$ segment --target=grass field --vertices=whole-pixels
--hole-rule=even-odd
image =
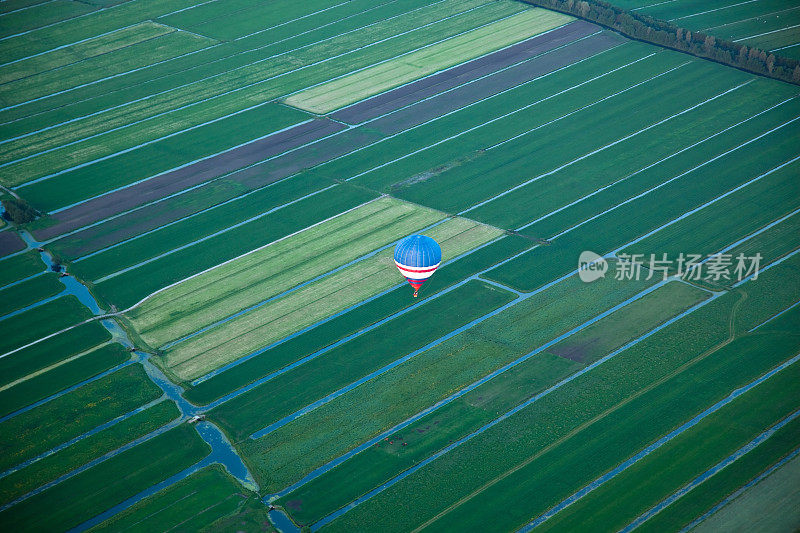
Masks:
[[[700,528],[735,529],[786,483],[771,482],[795,464],[786,459],[799,448],[796,398],[800,288],[798,156],[800,96],[797,86],[623,36],[595,24],[516,0],[88,0],[9,0],[0,3],[0,180],[5,205],[0,278],[0,523],[16,531],[116,530],[269,531],[288,519],[313,531],[515,531],[521,528],[675,531],[699,520]],[[800,57],[800,4],[775,0],[613,0],[616,5],[773,54]],[[758,276],[683,279],[646,268],[650,256],[682,254],[761,255]],[[443,263],[416,297],[392,262],[394,243],[412,233],[425,233],[442,246]],[[584,283],[575,270],[584,250],[605,256],[608,268],[602,279]],[[627,254],[644,255],[641,279],[624,279],[619,270]],[[770,525],[791,497],[761,513]],[[64,265],[69,278],[47,271],[52,261]],[[184,423],[196,414],[209,417],[197,426]]]

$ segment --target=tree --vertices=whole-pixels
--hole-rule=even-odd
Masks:
[[[775,57],[772,53],[767,57],[766,62],[766,66],[769,73],[772,74],[773,72],[775,61]]]
[[[40,214],[23,200],[15,198],[3,199],[2,204],[4,208],[4,218],[18,224],[22,224],[33,221]]]

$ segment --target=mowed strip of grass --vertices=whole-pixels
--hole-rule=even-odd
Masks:
[[[296,110],[274,104],[266,104],[181,133],[89,164],[24,187],[21,191],[25,198],[43,211],[51,211],[181,166],[212,155],[309,119],[309,116]],[[9,185],[19,185],[33,178],[52,174],[73,165],[62,158],[63,163],[52,166],[47,162],[29,159],[23,161],[18,165],[31,165],[35,170],[31,173],[13,171],[15,164],[3,168],[2,180]],[[82,149],[71,146],[75,158],[82,158]],[[58,152],[51,152],[41,157],[50,157]],[[226,131],[227,135],[220,135],[219,131]],[[98,174],[103,176],[102,180],[97,179]],[[119,145],[118,150],[126,148]]]
[[[345,185],[339,185],[317,195],[298,202],[287,208],[250,222],[181,249],[93,285],[97,294],[116,305],[120,309],[129,308],[153,292],[296,232],[358,206],[377,197],[377,193]]]
[[[763,320],[779,310],[773,307],[741,305],[742,291],[769,292],[771,288],[761,282],[768,277],[785,281],[792,271],[781,264],[739,290],[723,296],[572,381],[410,475],[332,522],[326,529],[352,531],[366,524],[389,530],[410,530],[423,524],[438,528],[444,519],[456,529],[475,523],[476,501],[495,503],[498,497],[510,503],[502,517],[482,526],[506,530],[518,527],[555,504],[668,431],[796,353],[797,341],[784,335],[769,336],[770,350],[760,349],[764,341],[725,345],[732,337],[731,322],[736,312]],[[410,508],[413,512],[398,514],[391,509]],[[491,456],[491,461],[476,459]]]
[[[393,249],[388,249],[299,289],[291,294],[234,318],[220,326],[199,334],[166,350],[164,361],[171,371],[183,379],[193,379],[238,358],[251,353],[394,286],[405,281],[397,272],[393,259]],[[458,218],[448,220],[424,233],[439,242],[443,252],[443,262],[502,235],[500,230],[464,219]]]
[[[56,299],[3,320],[3,328],[6,333],[0,339],[0,354],[4,354],[10,351],[20,348],[51,334],[90,318],[92,314],[75,296],[67,295]]]
[[[222,465],[212,464],[132,506],[89,530],[93,532],[114,531],[124,531],[148,533],[154,530],[166,530],[177,528],[187,531],[226,530],[225,525],[236,526],[231,529],[251,531],[260,531],[268,523],[267,510],[256,494],[246,490],[226,472]]]
[[[115,49],[109,49],[102,53],[48,70],[45,65],[37,65],[45,70],[21,75],[15,73],[17,78],[0,85],[0,100],[10,106],[92,82],[103,77],[116,75],[179,55],[206,47],[216,42],[206,37],[185,32],[179,32],[172,28],[151,23],[140,24],[142,30],[138,38],[128,39]],[[0,159],[4,163],[33,154],[50,146],[20,142],[11,142],[3,145],[0,151]]]
[[[176,30],[164,25],[151,22],[144,22],[130,27],[121,29],[65,48],[50,51],[41,55],[22,60],[8,65],[0,66],[0,83],[5,83],[51,70],[96,57]]]
[[[32,250],[27,252],[0,260],[0,287],[2,287],[41,272],[45,270],[45,266],[40,257],[38,252]]]
[[[653,128],[568,166],[474,209],[469,211],[469,216],[500,227],[517,228],[530,221],[535,220],[597,191],[603,187],[609,187],[606,197],[615,191],[625,194],[632,190],[640,192],[659,183],[647,179],[668,165],[656,163],[682,150],[687,149],[726,128],[752,117],[755,113],[777,104],[791,96],[789,92],[765,79],[759,79],[737,90],[713,100]],[[725,142],[729,144],[738,136],[732,129]],[[748,132],[749,124],[735,128],[740,132]],[[630,196],[613,196],[621,202]],[[703,144],[709,148],[715,144],[710,140]],[[653,171],[640,170],[655,164]],[[681,160],[687,162],[692,161],[688,155]],[[588,205],[591,199],[580,202]],[[573,210],[579,209],[581,205],[575,205]],[[691,151],[699,154],[701,149]]]
[[[716,412],[643,459],[626,469],[622,473],[549,519],[541,527],[543,531],[563,531],[575,527],[621,529],[658,503],[727,457],[797,409],[800,396],[800,365],[794,364]],[[788,430],[800,438],[800,421],[795,421]]]
[[[210,448],[190,425],[181,425],[113,457],[0,513],[0,518],[4,523],[18,531],[66,530],[78,525],[134,495],[198,462],[210,452]]]
[[[73,391],[11,418],[0,424],[0,450],[4,451],[0,458],[0,469],[4,470],[38,455],[95,427],[157,398],[162,394],[161,390],[151,382],[139,364],[125,367],[110,375],[87,384]]]
[[[371,185],[395,191],[424,178],[440,174],[445,168],[433,171],[437,162],[446,162],[448,155],[456,164],[477,156],[473,152],[493,141],[499,141],[577,109],[589,101],[594,101],[614,92],[621,86],[631,85],[657,73],[659,68],[670,61],[667,57],[642,59],[652,52],[652,48],[636,42],[628,42],[580,62],[574,63],[547,75],[529,80],[521,79],[519,85],[394,135],[370,146],[316,167],[315,171],[327,176],[354,176],[365,172],[382,177],[371,181]],[[398,180],[410,174],[387,173],[375,168],[408,155],[442,141],[444,144],[419,153],[446,151],[446,155],[430,163],[430,168],[413,166],[413,161],[407,162],[416,170],[424,170],[406,179]],[[624,66],[639,59],[638,69]],[[382,120],[361,127],[378,127]],[[455,91],[470,91],[468,85]],[[409,110],[401,113],[413,113],[415,106],[411,106]],[[454,135],[459,135],[455,140],[445,140]],[[446,93],[433,99],[447,98]],[[419,103],[424,109],[430,103]],[[473,133],[466,131],[477,127]],[[399,163],[390,166],[403,166]],[[547,60],[546,54],[541,60]]]
[[[636,338],[668,319],[710,297],[710,293],[682,282],[672,281],[661,288],[628,305],[622,309],[549,348],[547,352],[585,364],[590,364],[632,339]]]
[[[800,124],[794,122],[767,135],[747,146],[732,152],[702,167],[687,173],[660,188],[657,194],[648,194],[599,216],[553,241],[551,246],[541,247],[488,273],[490,278],[524,290],[531,290],[574,268],[575,260],[583,249],[603,254],[667,223],[671,220],[775,168],[794,154],[791,147],[800,133]],[[537,228],[533,226],[524,230],[526,234],[535,235]],[[762,179],[767,182],[774,182],[775,176],[771,175]]]
[[[4,504],[12,501],[49,482],[58,478],[89,462],[161,427],[181,416],[177,406],[172,401],[163,401],[93,435],[79,441],[53,454],[46,456],[26,467],[0,479],[0,501]]]
[[[278,503],[291,510],[293,519],[302,524],[312,524],[448,445],[476,430],[496,417],[582,368],[585,364],[553,355],[551,349],[533,357],[472,390],[460,398],[427,415],[393,435],[356,455],[314,480],[281,498]],[[639,300],[629,304],[584,330],[603,325],[611,327],[624,320],[635,321],[637,327],[626,330],[615,327],[613,339],[609,334],[603,355],[628,342],[682,311],[688,303],[683,297],[686,285],[679,283],[669,283]],[[543,307],[551,317],[556,310]],[[642,306],[643,303],[655,307],[654,311]],[[699,295],[695,294],[692,301],[697,303]],[[569,338],[583,335],[582,331]]]
[[[6,386],[29,375],[60,363],[78,354],[88,350],[111,339],[111,333],[99,322],[93,321],[61,333],[41,342],[18,351],[13,354],[0,358],[0,386]]]
[[[116,343],[105,345],[66,361],[59,365],[36,374],[26,376],[22,381],[15,382],[6,387],[0,388],[0,417],[8,414],[65,389],[91,377],[125,362],[130,359],[130,354],[125,347]]]
[[[248,440],[250,434],[287,415],[414,351],[514,299],[511,293],[480,281],[471,281],[463,286],[377,328],[326,354],[236,397],[211,411],[213,415],[237,441]],[[408,324],[414,324],[413,336],[408,334]],[[429,320],[430,316],[437,316],[438,320]]]
[[[445,41],[355,73],[294,94],[284,101],[288,104],[311,112],[323,114],[441,70],[494,51],[570,22],[574,18],[555,12],[533,8],[508,18],[451,38]]]
[[[94,154],[88,161],[102,152],[107,154],[170,134],[270,101],[276,97],[329,79],[334,76],[393,57],[404,51],[412,50],[482,24],[488,23],[523,9],[523,5],[513,2],[495,2],[487,3],[483,0],[468,0],[467,4],[473,3],[482,7],[453,18],[440,14],[434,17],[435,25],[400,35],[396,41],[388,40],[376,44],[374,48],[361,41],[353,51],[351,41],[342,53],[352,51],[357,57],[336,54],[333,64],[323,63],[307,69],[299,67],[316,63],[329,54],[316,48],[317,55],[311,55],[313,47],[296,55],[281,56],[268,62],[261,62],[218,76],[214,76],[199,84],[193,84],[80,120],[43,132],[47,136],[64,140],[108,130],[111,126],[122,128],[86,141],[80,151],[73,146],[63,148],[70,154],[60,154],[58,150],[45,155],[53,160],[47,162],[46,168],[70,168],[59,161],[66,157],[71,158],[76,165],[78,157]],[[24,180],[30,179],[41,166],[25,160],[21,165],[28,165],[29,169],[16,168],[15,172],[23,175]],[[469,10],[469,6],[449,0],[451,11],[462,12]],[[403,32],[396,25],[386,28],[391,35]],[[411,25],[409,30],[417,28],[417,20],[403,20]],[[141,120],[135,124],[129,124],[134,120]],[[65,179],[66,174],[57,178]]]
[[[327,39],[342,42],[349,37],[343,34],[360,28],[364,32],[370,31],[369,25],[426,6],[425,0],[401,0],[354,17],[302,34],[295,35],[291,30],[291,24],[273,28],[234,43],[222,43],[189,55],[176,57],[170,60],[83,87],[78,91],[74,90],[52,95],[42,99],[25,103],[16,108],[4,111],[3,115],[9,122],[0,126],[0,137],[12,137],[81,117],[174,88],[188,83],[192,83],[281,53],[288,52]],[[170,16],[157,20],[174,27]],[[289,33],[275,39],[270,38],[282,30]],[[273,15],[283,11],[275,9]],[[331,9],[322,14],[331,14]]]
[[[47,273],[44,275],[35,277],[13,286],[0,290],[0,318],[10,313],[26,307],[46,298],[53,296],[61,292],[65,289],[64,285],[59,280],[57,274],[53,273]]]
[[[198,405],[207,404],[282,367],[319,350],[412,305],[420,303],[450,286],[532,246],[532,242],[518,236],[508,235],[456,261],[452,261],[442,265],[426,283],[417,300],[409,299],[409,288],[404,285],[310,329],[188,389],[183,396]]]
[[[222,264],[152,296],[125,315],[143,339],[154,347],[173,340],[336,268],[397,239],[444,219],[444,214],[386,197],[375,200]]]
[[[515,305],[417,355],[412,359],[256,440],[248,439],[239,443],[254,473],[267,492],[276,492],[297,481],[314,469],[336,458],[358,445],[444,399],[454,392],[524,355],[639,292],[652,282],[619,283],[612,279],[594,284],[584,284],[575,277]],[[380,327],[370,333],[385,337],[385,342],[399,343],[406,333]],[[552,363],[553,370],[541,370],[556,379],[575,366],[565,360],[563,364]],[[242,406],[231,415],[240,419],[256,416],[256,411]],[[339,347],[344,351],[350,346],[369,342],[369,336],[365,335]],[[238,398],[222,405],[218,410],[235,409]],[[437,420],[435,413],[427,417],[427,425],[436,426],[431,421]],[[405,315],[397,320],[410,320],[410,315]],[[436,300],[453,297],[451,293]],[[425,314],[425,305],[417,312]]]
[[[486,151],[483,156],[460,168],[446,171],[432,179],[403,189],[398,196],[447,210],[461,210],[486,200],[528,180],[554,170],[589,153],[653,125],[746,81],[747,76],[738,72],[734,74],[719,66],[707,62],[693,61],[669,74],[631,88],[632,84],[616,88],[628,90],[603,102],[516,138],[509,134],[501,139],[502,145],[485,144]],[[672,59],[673,67],[686,61],[686,57],[679,57],[669,52],[662,52],[657,55]],[[446,194],[448,188],[458,187],[457,183],[470,183],[470,187],[461,189],[461,195]],[[659,98],[663,105],[651,106],[652,98]],[[669,70],[669,65],[665,65],[657,75]],[[552,145],[562,146],[562,150],[552,151]],[[703,90],[688,90],[699,85]]]
[[[74,262],[70,268],[83,279],[95,280],[211,234],[276,209],[283,209],[285,204],[334,184],[334,182],[309,173],[282,181],[241,197],[247,190],[243,185],[224,178],[213,181],[196,189],[143,208],[154,218],[144,223],[139,210],[104,222],[99,225],[63,238],[51,244],[53,251],[69,261],[95,252],[93,256]],[[102,250],[127,238],[132,239],[107,250]],[[155,224],[160,220],[172,224],[168,226]],[[229,200],[225,205],[214,205]]]
[[[147,20],[150,20],[164,14],[191,6],[193,2],[189,0],[133,0],[79,18],[64,21],[57,25],[32,31],[0,41],[0,56],[9,62],[21,59],[59,47],[87,39]]]

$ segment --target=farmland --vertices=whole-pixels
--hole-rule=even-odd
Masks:
[[[767,501],[788,502],[800,444],[798,391],[800,298],[800,87],[617,33],[576,12],[575,17],[519,0],[213,0],[11,1],[0,3],[0,501],[0,523],[17,531],[300,531],[523,531],[727,529],[747,524],[790,524],[795,517]],[[615,6],[789,59],[800,59],[800,3],[772,1],[613,0]],[[394,245],[412,233],[432,237],[442,248],[441,265],[415,296],[393,262]],[[587,250],[596,263],[576,271]]]

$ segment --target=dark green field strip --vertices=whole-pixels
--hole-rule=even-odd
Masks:
[[[0,416],[6,415],[76,384],[122,363],[130,359],[130,353],[122,345],[114,343],[98,348],[80,357],[17,384],[0,392]]]
[[[325,64],[309,69],[297,69],[304,59],[297,56],[286,56],[268,63],[249,66],[242,71],[219,76],[197,85],[193,85],[74,122],[43,133],[57,142],[100,132],[115,126],[124,126],[136,119],[152,118],[86,141],[78,154],[73,147],[51,152],[36,160],[28,160],[13,166],[14,172],[24,180],[34,177],[37,168],[69,168],[62,160],[68,158],[71,164],[77,164],[79,156],[88,161],[100,156],[194,126],[264,102],[285,94],[394,56],[398,54],[462,32],[466,29],[502,18],[522,9],[521,4],[505,3],[489,3],[480,9],[449,20],[442,20],[432,27],[421,29],[385,42],[355,51],[357,58],[337,57],[333,65]],[[309,64],[320,61],[318,49],[315,54],[304,61]],[[287,74],[278,79],[263,79],[282,73]],[[173,110],[169,114],[153,117],[158,111],[163,113]],[[478,4],[484,0],[469,0]],[[408,16],[402,22],[415,17]],[[5,167],[10,172],[13,167]]]
[[[376,197],[376,193],[341,185],[297,203],[288,208],[243,225],[224,233],[114,277],[95,286],[96,292],[122,310],[129,307],[154,291],[237,256],[359,205]]]
[[[609,316],[589,326],[572,336],[549,348],[547,352],[585,364],[590,364],[630,341],[644,334],[670,318],[677,315],[709,297],[710,293],[681,282],[670,282],[662,288],[641,298]]]
[[[250,434],[283,417],[420,348],[453,330],[513,300],[511,293],[478,281],[472,281],[446,295],[391,321],[372,331],[332,350],[328,353],[247,392],[212,410],[213,415],[236,440],[246,439]],[[428,316],[437,316],[438,320],[427,320]],[[413,325],[413,334],[409,334],[409,325]]]
[[[575,204],[565,208],[544,218],[535,219],[523,229],[526,234],[542,238],[549,238],[597,215],[611,209],[623,201],[642,194],[667,180],[689,171],[730,150],[747,151],[751,141],[784,123],[787,116],[797,116],[800,112],[800,101],[794,99],[770,109],[789,95],[769,89],[775,85],[765,81],[758,80],[747,87],[753,86],[754,92],[763,96],[763,102],[745,112],[731,110],[731,114],[740,119],[729,123],[721,117],[719,123],[728,125],[724,132],[714,137],[706,136],[702,141],[682,151],[673,152],[674,156],[659,161],[649,168],[637,169],[623,180]],[[766,95],[760,89],[765,85],[767,89]],[[623,158],[620,165],[625,165]]]
[[[729,321],[743,295],[735,291],[708,304],[688,317],[674,323],[448,453],[331,523],[330,530],[355,530],[365,526],[390,530],[410,530],[458,502],[466,503],[445,516],[447,528],[463,528],[481,510],[498,496],[515,505],[503,505],[504,513],[482,527],[513,529],[567,496],[654,439],[678,425],[704,407],[726,396],[734,388],[749,382],[785,358],[776,350],[760,350],[763,340],[730,345],[713,355],[709,355],[730,337]],[[764,336],[785,352],[796,351],[798,341],[778,336]],[[415,511],[400,515],[386,512],[399,506]],[[769,308],[754,311],[767,316],[776,311]],[[491,456],[491,462],[478,459]]]
[[[323,348],[418,302],[409,300],[407,287],[402,286],[312,329],[201,383],[185,392],[184,397],[197,405],[205,405],[262,377]],[[531,242],[516,236],[507,236],[502,239],[470,254],[458,261],[446,263],[426,282],[424,291],[420,295],[419,302],[531,246]]]
[[[83,439],[70,446],[43,458],[22,469],[0,479],[0,503],[5,504],[16,499],[45,484],[91,461],[159,428],[180,416],[180,412],[172,401],[163,401],[89,437]]]
[[[627,469],[608,482],[560,512],[540,526],[541,531],[563,531],[575,528],[604,529],[622,529],[636,518],[727,457],[797,409],[800,396],[800,365],[794,364],[721,409]],[[800,437],[800,421],[793,421],[785,429],[796,438]]]
[[[25,187],[20,191],[27,199],[42,210],[48,211],[71,204],[214,154],[308,119],[307,114],[282,106],[268,104],[241,113],[115,156]],[[62,166],[37,166],[42,175],[70,166],[66,163]],[[4,176],[10,175],[11,167],[6,167],[3,171]],[[226,131],[227,135],[219,135],[219,131]],[[98,175],[104,176],[102,180],[97,179]]]
[[[222,206],[218,206],[198,215],[161,229],[73,264],[70,269],[84,279],[91,280],[97,279],[173,249],[242,222],[286,203],[336,183],[325,179],[310,176],[284,181],[245,197],[234,200]],[[76,249],[80,252],[94,243],[78,242],[83,245]],[[54,249],[60,250],[57,243]]]
[[[28,7],[43,3],[48,0],[8,0],[0,4],[0,12],[6,13]]]
[[[131,0],[120,5],[75,19],[65,21],[57,25],[0,41],[0,56],[7,62],[13,61],[52,49],[86,39],[146,20],[152,19],[161,15],[191,6],[194,0]]]
[[[687,525],[695,518],[701,516],[723,499],[731,494],[735,489],[744,485],[797,448],[800,437],[800,421],[794,420],[774,434],[765,442],[716,474],[664,509],[640,526],[638,530],[644,532],[656,532],[670,530],[678,530]]]
[[[94,321],[72,329],[0,359],[0,386],[6,385],[30,374],[57,363],[111,339],[109,331],[98,322]]]
[[[329,0],[310,0],[299,4],[290,0],[282,0],[266,6],[257,2],[244,3],[232,9],[230,5],[222,5],[215,3],[199,6],[195,9],[164,17],[170,24],[219,39],[230,40],[258,31],[263,31],[272,26],[289,22],[293,19],[301,17],[317,18],[312,14],[319,10],[332,8],[337,2]],[[341,9],[335,11],[338,16],[346,15]],[[365,9],[362,4],[359,9]]]
[[[0,513],[0,521],[17,531],[63,531],[78,525],[134,495],[196,463],[210,452],[210,448],[190,425],[181,425],[99,464]]]
[[[412,359],[256,440],[247,439],[239,444],[248,458],[252,470],[266,492],[276,492],[296,482],[311,471],[349,451],[356,446],[395,426],[503,366],[529,353],[549,341],[631,297],[648,286],[649,282],[618,283],[610,279],[600,283],[586,284],[573,278],[509,308],[419,354]],[[436,412],[426,417],[427,425],[435,426]],[[528,362],[542,371],[536,356]],[[564,368],[572,366],[565,361]]]
[[[143,404],[157,399],[163,392],[148,379],[141,365],[129,365],[110,375],[83,386],[75,390],[7,420],[0,425],[0,469],[4,470],[42,453],[120,415],[124,414]]]
[[[800,184],[797,179],[800,168],[800,162],[795,162],[782,168],[764,179],[741,190],[661,231],[625,249],[620,253],[633,254],[645,254],[646,259],[652,254],[660,254],[667,253],[669,258],[677,258],[681,252],[699,254],[705,257],[720,250],[726,246],[797,209],[800,205]]]
[[[388,438],[391,443],[384,441],[362,452],[306,485],[280,499],[278,503],[292,510],[292,518],[302,524],[314,523],[346,504],[453,442],[467,435],[493,419],[583,367],[581,363],[544,352],[496,377],[442,408],[424,417]],[[604,355],[651,329],[682,310],[685,305],[679,298],[686,292],[684,284],[672,283],[626,306],[570,338],[588,336],[583,333],[601,325],[613,326],[616,322],[637,320],[638,331],[614,330],[613,342],[606,342]],[[664,306],[660,313],[654,313],[644,305]]]
[[[267,38],[285,27],[278,28],[244,40],[237,44],[223,43],[205,50],[107,80],[74,91],[58,94],[5,111],[2,116],[15,122],[0,126],[0,137],[12,137],[83,116],[225,72],[274,55],[292,50],[384,19],[424,5],[425,0],[401,0],[382,9],[364,13],[351,19],[341,21],[333,25],[271,45]],[[265,50],[249,50],[261,46],[266,46]]]
[[[757,19],[746,20],[721,27],[711,28],[711,32],[723,38],[739,43],[757,47],[768,51],[770,47],[763,47],[763,43],[773,35],[762,35],[771,32],[776,33],[781,30],[800,23],[800,9],[785,9],[781,12],[769,15],[765,14]],[[788,31],[793,31],[796,43],[797,32],[795,28]],[[785,8],[793,7],[797,8],[797,5],[791,6],[786,5]]]
[[[400,158],[404,154],[400,145],[392,147],[389,158],[378,157],[377,161],[385,164],[379,168],[368,159],[362,161],[356,157],[355,170],[370,171],[357,177],[356,181],[370,187],[410,195],[419,187],[429,187],[431,182],[439,182],[454,171],[471,172],[471,168],[485,165],[486,161],[507,153],[505,145],[488,152],[486,148],[538,127],[545,130],[573,122],[581,115],[590,110],[579,111],[572,117],[561,118],[589,104],[642,82],[680,64],[685,59],[669,53],[656,53],[655,49],[636,43],[628,43],[548,76],[542,77],[432,123],[446,125],[442,135],[431,125],[422,126],[400,136],[409,140],[419,152],[410,157]],[[453,138],[451,136],[466,129],[458,127],[462,124],[478,128]],[[623,99],[626,92],[611,101]],[[630,89],[636,94],[644,89]],[[465,154],[473,154],[473,158],[465,158]]]
[[[556,168],[685,110],[692,104],[717,95],[745,81],[747,77],[742,72],[731,76],[730,72],[717,65],[694,61],[661,78],[657,78],[629,90],[607,101],[545,126],[536,131],[487,150],[479,157],[467,164],[442,172],[435,177],[402,189],[397,195],[409,200],[427,204],[446,211],[459,211],[502,192],[531,178]],[[401,176],[414,175],[413,170],[429,170],[420,165],[440,165],[447,162],[418,157],[419,161],[413,169],[393,169]],[[671,59],[673,68],[687,59],[682,56],[662,51],[658,56]],[[660,99],[661,106],[649,106],[653,99]],[[553,152],[552,145],[557,145],[563,148]],[[688,89],[702,84],[702,90]],[[658,73],[666,72],[669,67],[665,65]],[[452,191],[454,187],[461,187],[456,195]],[[460,185],[467,182],[471,184],[469,189]],[[493,144],[487,143],[480,148],[490,148]]]
[[[294,521],[301,525],[310,525],[444,447],[493,419],[498,413],[506,411],[582,367],[578,364],[544,352],[526,364],[508,371],[415,423],[362,452],[313,481],[275,502],[289,510]]]
[[[22,10],[0,16],[0,38],[7,38],[12,35],[34,30],[43,26],[53,24],[94,11],[97,7],[87,3],[61,0],[54,0]]]
[[[123,531],[147,533],[157,530],[167,530],[178,528],[182,531],[200,531],[207,527],[213,529],[216,521],[230,517],[236,519],[235,530],[258,531],[267,523],[266,508],[258,499],[256,495],[244,489],[218,464],[212,464],[171,486],[145,499],[88,531],[94,532],[105,531]],[[242,528],[242,522],[249,527]],[[252,520],[258,520],[257,524],[253,524]],[[216,530],[227,530],[220,527]]]
[[[648,194],[612,211],[608,211],[577,229],[554,240],[551,246],[541,247],[490,272],[490,278],[524,290],[531,290],[575,268],[575,261],[582,250],[590,250],[604,254],[648,232],[734,188],[774,168],[793,154],[793,146],[800,131],[800,125],[796,122],[780,129],[695,171],[691,172],[660,188],[657,194]],[[532,226],[524,232],[533,235],[536,229]]]
[[[760,313],[751,313],[747,310],[766,308],[777,309],[774,314],[786,309],[800,300],[800,256],[796,255],[763,273],[759,274],[758,284],[747,284],[742,287],[748,294],[750,305],[742,312],[737,315],[735,325],[739,331],[748,331],[757,326],[773,315],[765,316]],[[764,326],[769,329],[771,323]],[[796,316],[794,313],[788,316]]]
[[[536,516],[619,463],[640,449],[713,403],[722,399],[734,388],[743,386],[797,353],[800,345],[797,338],[763,337],[759,339],[739,339],[717,353],[726,360],[710,358],[647,392],[564,442],[480,494],[482,503],[494,505],[503,500],[512,510],[490,527],[491,531],[503,531]],[[457,530],[476,521],[475,509],[463,504],[447,516],[447,527]],[[671,472],[660,471],[659,478],[667,483]],[[636,491],[643,497],[647,494],[646,487],[640,485]],[[697,389],[698,379],[705,381],[703,389]],[[737,431],[727,428],[731,438],[735,438]],[[736,446],[728,444],[732,452]],[[736,422],[746,425],[744,420]],[[754,436],[759,432],[751,430]]]
[[[652,76],[667,64],[673,65],[675,59],[666,55],[650,58],[630,67],[623,66],[652,53],[653,49],[639,43],[626,43],[582,62],[533,80],[520,80],[521,85],[396,135],[375,145],[319,166],[314,170],[329,176],[354,176],[473,128],[479,128],[421,153],[426,157],[437,157],[436,161],[445,161],[450,157],[464,164],[478,155],[468,156],[471,152],[558,117],[625,87]],[[412,161],[392,163],[390,167],[404,169],[401,173],[377,169],[357,179],[375,188],[401,189],[407,173],[403,167],[416,164]],[[366,128],[379,128],[389,117],[362,126]],[[545,98],[549,99],[525,110],[514,112],[525,104],[530,105]],[[581,87],[576,86],[598,76],[602,77]],[[413,113],[413,106],[402,114]],[[622,69],[609,74],[612,69]]]
[[[724,26],[747,19],[797,6],[792,6],[784,0],[760,0],[740,5],[731,5],[725,9],[715,10],[709,13],[694,15],[707,9],[696,5],[691,8],[679,11],[673,8],[672,12],[667,12],[654,15],[660,18],[677,19],[673,21],[682,27],[694,30],[709,30],[705,33],[720,34],[719,30],[724,30]],[[688,4],[679,2],[675,7],[682,7]],[[642,11],[650,14],[653,8]],[[739,4],[739,2],[731,2],[731,4]]]
[[[4,286],[43,271],[45,266],[40,257],[38,252],[32,250],[15,256],[0,260],[0,287]]]
[[[643,187],[637,193],[647,189],[645,183],[654,171],[631,175],[683,149],[699,154],[701,149],[691,150],[693,145],[792,96],[792,92],[760,78],[743,87],[607,149],[597,153],[475,209],[468,212],[470,217],[501,227],[517,228],[613,183],[631,176],[608,190],[606,197],[617,191],[628,191],[635,186]],[[729,146],[736,137],[735,133],[724,140]],[[682,164],[690,161],[690,157],[682,157]],[[655,169],[664,167],[667,163],[660,163]],[[740,131],[748,130],[748,126],[741,126]],[[619,202],[630,196],[617,197]],[[685,102],[687,110],[693,102]],[[582,206],[576,205],[573,212]]]
[[[3,322],[3,329],[6,333],[0,339],[0,355],[26,345],[48,335],[52,334],[89,318],[93,315],[75,296],[69,295],[54,300],[6,319]]]
[[[38,301],[55,295],[61,292],[65,289],[64,285],[60,282],[57,273],[47,273],[44,275],[38,276],[8,288],[0,290],[0,317],[12,312],[28,306]]]
[[[169,31],[168,33],[125,46],[114,51],[44,72],[36,73],[0,85],[0,101],[9,106],[14,105],[93,82],[104,77],[116,75],[179,55],[195,51],[208,46],[215,41],[183,32]],[[13,142],[2,146],[0,150],[0,160],[4,163],[35,154],[41,149],[49,147],[46,143],[43,147],[36,144],[27,144],[23,142]]]

